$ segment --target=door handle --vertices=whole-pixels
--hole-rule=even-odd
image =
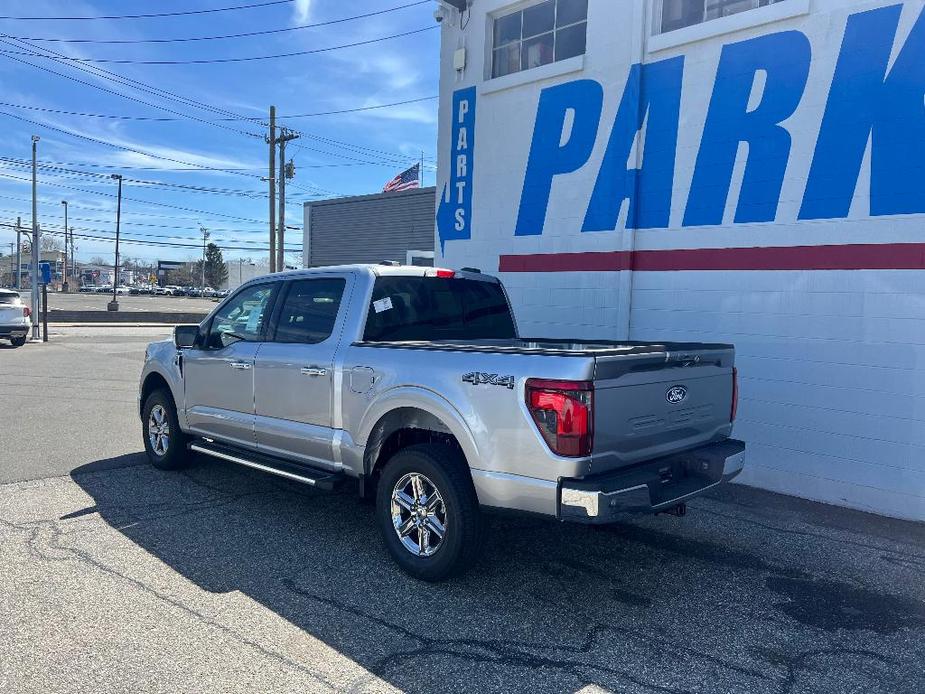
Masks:
[[[321,377],[327,375],[327,370],[324,368],[312,366],[313,367],[302,367],[300,371],[302,375],[314,377]]]
[[[227,364],[232,368],[238,370],[247,370],[251,369],[251,364],[247,362],[232,361]]]

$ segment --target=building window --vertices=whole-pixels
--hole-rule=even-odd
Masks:
[[[586,49],[587,9],[589,0],[546,0],[515,12],[496,17],[493,21],[492,64],[492,78],[499,77],[551,63],[582,55]]]
[[[784,0],[662,0],[660,30],[659,34],[668,32],[746,11],[774,4]]]

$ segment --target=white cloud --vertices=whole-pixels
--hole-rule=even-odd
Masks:
[[[299,24],[304,24],[310,21],[313,0],[296,0],[293,10],[293,17],[295,22]]]

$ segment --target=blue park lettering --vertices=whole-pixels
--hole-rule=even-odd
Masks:
[[[889,73],[888,68],[902,8],[901,4],[855,14],[849,17],[799,215],[800,219],[846,218],[856,189],[867,144],[871,140],[871,216],[925,212],[925,107],[925,10],[921,13]],[[782,124],[798,110],[807,82],[812,54],[809,40],[799,31],[783,31],[723,46],[683,219],[683,226],[721,225],[739,144],[748,143],[748,156],[734,219],[735,223],[774,222],[791,151],[791,134]],[[626,228],[668,228],[672,199],[684,63],[683,57],[631,67],[581,231],[615,231],[624,200],[630,200]],[[542,234],[553,184],[558,178],[576,172],[588,163],[597,140],[603,106],[603,87],[594,80],[583,79],[550,87],[541,91],[515,231],[517,236]],[[636,138],[643,153],[641,168],[626,168]],[[749,104],[757,74],[766,76],[758,104]]]
[[[922,104],[925,91],[925,10],[919,17],[888,75],[887,69],[899,22],[902,6],[896,5],[853,15],[849,18],[800,212],[799,219],[842,218],[848,216],[868,142],[872,140],[870,207],[871,216],[919,213],[925,211],[925,111]]]

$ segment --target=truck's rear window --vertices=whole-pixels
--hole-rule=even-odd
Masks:
[[[452,278],[386,276],[378,278],[375,284],[364,337],[365,341],[419,341],[497,339],[512,339],[516,337],[516,331],[504,293],[500,285],[491,282]]]

